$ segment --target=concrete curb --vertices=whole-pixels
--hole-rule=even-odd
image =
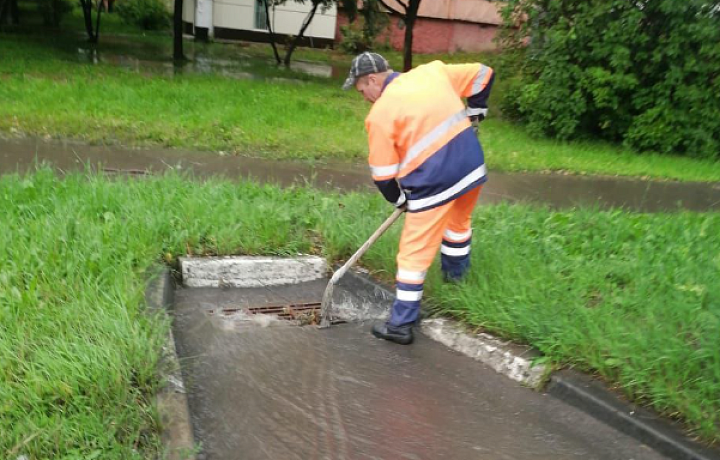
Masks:
[[[720,450],[708,447],[688,438],[681,426],[655,414],[651,411],[622,401],[616,394],[596,380],[573,371],[563,370],[552,373],[550,369],[543,365],[532,366],[532,360],[543,355],[535,349],[501,340],[487,333],[473,334],[457,322],[442,318],[432,318],[421,321],[421,330],[426,336],[487,365],[499,373],[542,392],[544,384],[549,381],[545,391],[557,398],[584,411],[595,418],[630,436],[670,458],[678,460],[720,460]],[[374,294],[378,300],[388,304],[394,297],[390,288],[379,283],[366,274],[349,271],[346,276],[355,289],[360,288]]]
[[[571,370],[561,370],[552,375],[547,389],[548,393],[590,414],[621,432],[625,433],[670,458],[680,460],[720,460],[720,450],[708,447],[687,437],[684,433],[682,426],[658,415],[654,411],[623,401],[600,382],[590,377]]]
[[[544,365],[532,365],[533,359],[542,356],[539,352],[528,347],[501,340],[489,334],[471,334],[458,322],[443,318],[422,319],[420,329],[423,334],[449,348],[481,362],[501,374],[530,387],[539,389],[544,383],[548,370]],[[390,307],[394,296],[390,288],[375,281],[366,274],[351,270],[344,276],[348,279],[343,281],[339,284],[352,286],[354,291],[361,290],[366,291],[368,296],[373,295],[378,303],[382,303]]]
[[[458,322],[441,318],[433,318],[421,321],[421,331],[427,336],[439,342],[452,349],[481,362],[503,375],[513,380],[535,389],[541,389],[545,382],[545,378],[549,371],[545,365],[539,364],[533,366],[533,360],[541,356],[539,352],[531,348],[504,341],[486,333],[472,334]]]
[[[156,402],[162,427],[162,440],[166,450],[163,458],[170,460],[195,460],[195,447],[187,397],[176,350],[172,328],[170,326],[159,365],[160,378],[166,379],[166,384],[159,392],[156,398]],[[163,267],[159,267],[148,284],[145,295],[146,300],[149,310],[152,314],[167,315],[167,307],[172,305],[174,297],[174,283],[169,270]]]
[[[179,258],[183,280],[183,284],[189,287],[234,287],[241,288],[291,284],[309,281],[324,277],[327,272],[327,264],[324,258],[316,256],[308,256],[301,255],[291,258],[244,256],[222,257],[183,257]]]

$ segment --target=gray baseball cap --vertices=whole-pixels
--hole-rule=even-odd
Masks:
[[[385,72],[390,69],[389,65],[386,59],[377,53],[369,52],[364,52],[353,59],[348,77],[343,86],[343,90],[348,90],[354,86],[358,78],[369,74]]]

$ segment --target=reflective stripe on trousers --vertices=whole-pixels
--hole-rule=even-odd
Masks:
[[[460,278],[469,267],[471,232],[471,214],[477,202],[482,185],[441,206],[417,213],[406,213],[404,226],[401,237],[397,259],[398,266],[396,299],[393,304],[389,324],[397,326],[413,323],[417,320],[422,296],[425,275],[438,251],[441,250],[442,268],[448,278]]]

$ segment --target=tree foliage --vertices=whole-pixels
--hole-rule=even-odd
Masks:
[[[509,0],[503,11],[505,23],[502,40],[513,67],[509,80],[509,90],[504,102],[505,112],[525,121],[532,130],[564,139],[590,134],[614,141],[623,141],[632,148],[707,158],[720,159],[720,2],[701,0],[590,0],[579,2],[572,0]]]
[[[377,38],[387,26],[389,22],[388,14],[380,8],[380,4],[378,0],[364,0],[362,3],[362,8],[358,8],[358,4],[356,0],[345,0],[341,5],[349,20],[349,24],[345,26],[340,27],[343,39],[340,45],[343,50],[350,54],[355,54],[370,50],[375,48]]]
[[[161,30],[167,28],[171,21],[171,16],[166,6],[162,0],[123,0],[118,3],[117,12],[124,22],[129,24],[136,25],[145,30]]]
[[[13,24],[15,25],[20,24],[19,11],[18,0],[0,0],[0,26],[7,24]]]
[[[73,7],[69,0],[38,0],[37,7],[43,18],[43,21],[46,26],[52,26],[56,27],[59,26],[63,18],[72,11]]]

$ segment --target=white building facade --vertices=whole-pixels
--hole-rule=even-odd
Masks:
[[[269,38],[267,27],[264,0],[183,0],[183,19],[185,32],[200,38],[212,37],[226,39],[234,39],[267,42]],[[313,5],[309,0],[304,4],[288,0],[285,4],[269,8],[271,26],[278,42],[284,41],[286,37],[297,35]],[[316,47],[333,46],[336,28],[337,12],[335,4],[325,12],[319,7],[304,35],[303,44]]]

